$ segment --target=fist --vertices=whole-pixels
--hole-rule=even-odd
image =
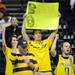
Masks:
[[[24,61],[28,64],[31,62],[29,61],[31,60],[27,59]]]
[[[56,34],[55,38],[58,39],[59,38],[59,34]]]

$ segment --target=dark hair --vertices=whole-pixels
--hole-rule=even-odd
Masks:
[[[15,38],[17,38],[17,35],[12,35],[10,41],[11,43],[12,41],[13,36]]]
[[[12,21],[13,17],[15,17],[18,21],[18,18],[16,16],[12,16],[11,19]]]
[[[17,35],[13,35],[10,37],[9,44],[10,42],[9,47],[12,48],[11,41],[12,43],[12,38],[15,37],[13,38],[17,38]]]
[[[68,41],[64,41],[61,43],[61,47],[63,47],[63,44],[66,42],[70,43]]]
[[[17,35],[12,35],[12,39],[13,37],[17,38]]]
[[[41,30],[39,29],[34,29],[32,33],[34,34],[36,31],[40,31],[41,33]]]

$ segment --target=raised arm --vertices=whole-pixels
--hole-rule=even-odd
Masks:
[[[5,27],[2,32],[2,49],[4,54],[6,54],[6,47],[5,36]]]
[[[56,55],[56,47],[57,41],[59,37],[59,35],[57,33],[56,35],[52,45],[50,52],[53,57],[57,56]]]
[[[56,35],[57,31],[53,32],[52,32],[49,37],[50,37],[53,41]]]
[[[5,27],[2,32],[2,46],[6,46],[5,37]]]
[[[27,41],[29,38],[26,32],[25,23],[25,17],[26,17],[25,15],[22,27],[22,31],[23,39],[25,39]]]

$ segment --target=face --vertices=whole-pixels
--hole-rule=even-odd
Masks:
[[[19,49],[21,50],[18,51],[22,54],[23,54],[27,53],[28,49],[27,51],[27,47],[24,48],[20,47]]]
[[[41,30],[37,30],[34,32],[34,36],[33,37],[35,41],[41,41],[42,37],[42,35],[40,31]]]
[[[71,47],[69,43],[68,42],[64,42],[63,45],[62,49],[61,47],[63,53],[65,54],[69,54],[71,50]]]
[[[0,13],[0,17],[1,19],[4,15],[1,11]]]
[[[18,21],[16,17],[12,17],[12,18],[11,22],[13,26],[16,26],[18,23]]]
[[[11,42],[12,46],[17,46],[18,42],[16,37],[12,37],[12,41]]]

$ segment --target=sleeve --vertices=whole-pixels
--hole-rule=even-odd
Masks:
[[[35,56],[33,56],[31,60],[30,58],[30,62],[34,65],[34,67],[33,71],[36,72],[39,70],[38,63],[36,59],[35,60]]]
[[[5,56],[7,55],[8,51],[8,50],[12,50],[8,47],[6,46],[3,46],[2,49]]]
[[[4,46],[3,45],[2,50],[5,56],[6,54],[6,46]]]
[[[17,54],[13,53],[11,53],[11,55],[10,59],[13,65],[15,65],[17,62]]]
[[[33,65],[34,63],[34,70],[33,68],[34,72],[37,72],[39,70],[38,63],[35,59]]]
[[[46,42],[49,47],[51,47],[51,46],[53,42],[53,41],[49,36],[48,38],[43,41]]]

